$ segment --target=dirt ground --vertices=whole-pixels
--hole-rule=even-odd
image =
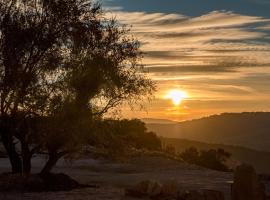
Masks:
[[[67,192],[55,192],[33,193],[0,193],[0,200],[89,200],[121,200],[132,200],[132,198],[126,197],[124,194],[124,188],[134,185],[139,182],[145,180],[154,180],[163,183],[170,180],[176,180],[178,183],[179,189],[212,189],[222,191],[226,195],[226,199],[230,199],[230,184],[233,178],[232,173],[226,173],[205,169],[168,159],[159,157],[137,157],[124,162],[115,162],[104,160],[82,159],[76,161],[72,163],[61,160],[53,171],[56,172],[62,172],[67,174],[81,183],[86,184],[97,184],[99,188],[87,188],[75,190]],[[45,160],[37,156],[33,161],[33,172],[38,172],[44,161]],[[0,159],[0,173],[9,171],[9,164],[7,159]]]

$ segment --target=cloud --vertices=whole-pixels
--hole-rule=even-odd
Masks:
[[[270,20],[262,17],[242,15],[236,13],[224,11],[214,11],[198,17],[191,17],[179,14],[152,13],[115,11],[113,14],[123,24],[131,25],[132,32],[141,42],[143,51],[145,52],[143,62],[151,78],[158,83],[157,101],[151,107],[149,112],[154,116],[164,115],[164,110],[171,108],[169,102],[162,101],[162,95],[168,90],[172,88],[181,88],[189,93],[190,99],[186,101],[184,105],[190,108],[188,112],[191,118],[208,113],[214,113],[228,111],[243,111],[252,108],[256,110],[266,108],[266,101],[270,100],[270,88],[269,84],[270,70]],[[168,111],[168,118],[171,113]]]
[[[121,23],[125,24],[132,25],[132,33],[142,42],[142,49],[145,53],[144,62],[151,72],[155,73],[158,71],[169,73],[188,71],[193,72],[206,72],[210,71],[223,72],[232,72],[234,67],[240,67],[244,65],[249,65],[259,66],[270,63],[270,44],[264,41],[269,38],[269,31],[262,30],[262,27],[267,28],[270,26],[270,19],[254,16],[248,16],[226,11],[214,11],[204,15],[196,17],[189,17],[184,15],[178,14],[150,13],[140,12],[128,12],[118,11],[113,13]],[[235,60],[241,61],[242,65],[236,65]],[[225,60],[227,64],[223,65]]]

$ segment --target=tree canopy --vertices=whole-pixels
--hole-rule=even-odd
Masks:
[[[181,158],[188,163],[193,164],[194,164],[208,168],[220,171],[230,171],[230,169],[226,164],[226,163],[231,156],[231,154],[223,149],[215,149],[203,150],[199,151],[194,147],[190,147],[184,151],[179,154],[180,158]]]
[[[89,0],[0,0],[0,118],[0,130],[3,143],[9,155],[13,172],[19,172],[30,173],[31,165],[31,158],[34,153],[41,151],[48,153],[50,158],[47,162],[57,161],[59,157],[69,152],[71,147],[81,146],[84,137],[82,129],[90,129],[92,120],[100,117],[111,109],[120,105],[124,102],[137,103],[144,97],[152,94],[154,87],[153,82],[145,76],[141,60],[140,43],[130,35],[129,30],[113,19],[107,18],[100,5]],[[19,141],[21,149],[19,154],[16,148],[15,140]]]
[[[98,121],[95,125],[94,131],[92,132],[93,136],[89,138],[88,142],[91,146],[95,146],[100,149],[104,149],[106,153],[110,156],[123,156],[128,155],[134,150],[140,150],[140,149],[153,151],[157,150],[161,150],[161,142],[157,135],[152,132],[149,132],[146,127],[145,123],[138,119],[127,120],[127,119],[122,120],[104,119],[106,120]]]

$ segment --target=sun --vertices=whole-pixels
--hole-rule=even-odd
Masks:
[[[171,99],[172,103],[176,106],[180,105],[182,101],[188,97],[187,93],[184,91],[179,89],[176,89],[168,91],[167,95],[164,97],[167,99]]]

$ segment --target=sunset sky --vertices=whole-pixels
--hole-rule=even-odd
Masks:
[[[146,104],[147,111],[132,111],[128,108],[123,110],[124,117],[135,117],[162,118],[180,121],[225,112],[260,111],[270,111],[270,0],[103,0],[103,5],[122,23],[132,26],[132,33],[142,42],[142,50],[146,53],[143,60],[150,76],[157,84],[156,98],[150,104]]]

